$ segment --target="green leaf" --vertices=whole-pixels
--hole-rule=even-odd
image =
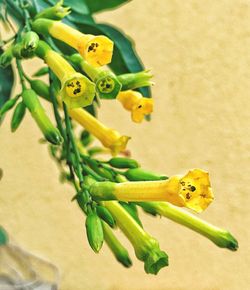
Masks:
[[[12,67],[10,66],[9,66],[5,68],[1,68],[0,66],[0,109],[6,101],[10,98],[12,88],[14,80],[14,76]],[[1,53],[4,51],[0,50],[0,54]]]
[[[88,7],[91,14],[105,10],[116,8],[116,7],[126,3],[127,2],[131,1],[129,0],[93,0],[85,0],[86,3]]]

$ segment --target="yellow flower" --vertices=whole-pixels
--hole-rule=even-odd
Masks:
[[[70,110],[69,111],[70,116],[80,124],[89,132],[93,135],[98,139],[100,140],[104,147],[106,147],[110,149],[112,153],[112,155],[116,155],[120,152],[124,151],[126,148],[127,143],[130,138],[130,137],[118,134],[120,133],[116,131],[116,130],[108,128],[97,119],[86,111],[86,110],[79,108],[78,109],[74,109]]]
[[[126,110],[131,111],[131,117],[134,122],[139,123],[143,120],[145,115],[152,113],[153,109],[153,101],[152,99],[143,97],[140,93],[132,90],[127,90],[129,91],[123,91],[119,93],[117,99],[121,102],[123,106]]]
[[[105,36],[99,35],[97,36],[89,34],[84,34],[73,28],[65,24],[60,21],[55,21],[48,19],[39,18],[32,23],[32,27],[35,32],[42,34],[49,34],[53,37],[62,41],[74,48],[80,53],[87,62],[94,66],[102,66],[107,64],[111,62],[113,51],[113,43],[110,39]]]
[[[81,74],[76,72],[70,64],[66,60],[53,50],[50,49],[46,51],[44,56],[44,60],[56,75],[59,79],[61,83],[61,89],[60,94],[62,101],[66,103],[66,105],[70,108],[84,107],[92,104],[95,94],[95,84],[91,82],[88,78]]]
[[[127,182],[120,183],[104,182],[99,182],[92,185],[90,191],[93,197],[98,200],[110,200],[133,201],[167,201],[177,206],[189,208],[197,212],[203,211],[213,201],[213,193],[210,184],[208,173],[200,169],[195,169],[190,171],[184,176],[175,175],[171,177],[167,180],[151,181]]]

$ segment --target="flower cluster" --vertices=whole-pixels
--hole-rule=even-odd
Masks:
[[[63,1],[36,13],[31,13],[33,7],[24,7],[24,24],[1,55],[0,60],[1,67],[8,68],[15,59],[22,90],[16,97],[8,100],[0,109],[0,119],[16,105],[11,124],[12,131],[17,130],[24,116],[27,107],[44,137],[50,144],[49,148],[51,155],[61,167],[61,181],[68,181],[74,186],[76,193],[73,198],[86,215],[86,229],[88,241],[92,249],[97,253],[101,250],[104,241],[106,242],[118,261],[128,268],[132,263],[128,252],[116,237],[113,230],[119,227],[132,244],[137,258],[144,262],[145,273],[157,274],[160,269],[168,265],[168,256],[160,247],[158,241],[144,230],[137,209],[139,207],[149,214],[164,216],[197,232],[208,238],[217,245],[232,250],[237,250],[237,242],[231,234],[208,223],[182,208],[187,208],[197,213],[204,211],[214,199],[208,172],[200,169],[191,169],[186,174],[174,175],[169,177],[142,169],[137,161],[130,158],[127,146],[130,137],[120,134],[117,130],[104,125],[96,116],[96,108],[104,100],[118,100],[126,110],[130,112],[132,121],[139,124],[153,112],[153,100],[142,93],[152,85],[152,74],[141,66],[141,70],[115,72],[115,67],[122,67],[117,58],[112,59],[116,36],[108,37],[109,33],[96,35],[97,24],[93,25],[94,35],[87,32],[88,24],[85,31],[76,28],[76,24],[70,22],[70,7],[63,7]],[[22,59],[37,57],[43,60],[46,66],[38,70],[32,78],[22,68]],[[56,125],[51,121],[39,98],[49,101],[53,107]],[[82,127],[80,136],[76,137],[74,127],[77,122]],[[49,85],[38,78],[48,74]],[[101,153],[110,154],[108,160],[96,155]],[[92,142],[96,138],[102,146],[93,146]],[[128,57],[128,63],[131,56],[131,52]]]

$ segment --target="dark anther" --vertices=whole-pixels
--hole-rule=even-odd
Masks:
[[[78,92],[79,93],[82,91],[78,88],[74,90],[73,93],[75,96]]]
[[[195,186],[191,186],[190,189],[193,193],[196,189],[196,187]]]
[[[186,199],[190,199],[191,197],[190,193],[187,193],[186,195]]]
[[[112,86],[110,84],[106,84],[106,88],[110,88]]]
[[[139,105],[138,108],[142,108],[142,105]]]

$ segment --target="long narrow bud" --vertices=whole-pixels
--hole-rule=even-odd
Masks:
[[[27,90],[26,90],[22,93],[22,97],[25,105],[29,110],[32,116],[36,122],[43,134],[46,139],[51,143],[57,145],[61,144],[62,140],[62,138],[58,129],[54,127],[42,106],[36,94],[33,90],[29,89]]]
[[[221,229],[213,225],[186,211],[170,204],[166,202],[142,202],[137,204],[150,213],[154,214],[158,214],[162,216],[166,217],[180,224],[185,226],[206,237],[218,246],[223,248],[227,248],[233,251],[237,250],[238,246],[238,242],[227,230]]]
[[[128,252],[125,248],[116,237],[113,233],[110,227],[104,222],[102,222],[104,235],[104,239],[108,246],[115,256],[118,262],[119,262],[124,266],[128,268],[129,267],[132,265],[132,262],[129,256]]]

